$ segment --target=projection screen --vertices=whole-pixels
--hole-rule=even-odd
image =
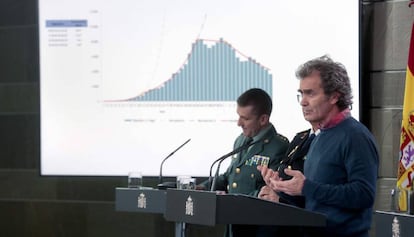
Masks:
[[[177,0],[39,0],[40,74],[41,100],[41,175],[124,176],[131,170],[140,170],[146,176],[158,176],[161,161],[187,140],[192,139],[165,162],[163,172],[165,176],[185,175],[208,176],[211,162],[232,150],[234,139],[242,132],[238,126],[235,101],[240,93],[252,87],[264,88],[272,97],[274,105],[271,121],[280,133],[292,140],[295,133],[308,128],[309,124],[304,120],[296,96],[299,83],[294,74],[296,68],[305,61],[326,54],[345,65],[352,80],[354,100],[352,115],[358,119],[359,101],[359,1],[325,0],[276,1],[272,0],[213,0],[207,1]],[[222,170],[228,165],[222,164]]]

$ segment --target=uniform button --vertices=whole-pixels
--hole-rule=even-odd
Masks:
[[[251,175],[251,178],[254,178],[255,176],[253,172]]]
[[[232,188],[235,188],[233,189],[237,188],[237,183],[235,182],[232,183]]]
[[[227,190],[229,190],[229,185],[227,185]]]
[[[241,170],[239,169],[241,168],[236,168],[235,172],[237,173],[235,174],[239,174]]]

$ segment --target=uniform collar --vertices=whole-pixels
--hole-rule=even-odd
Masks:
[[[257,141],[263,138],[265,135],[266,133],[267,135],[268,131],[272,129],[272,125],[270,122],[266,127],[261,130],[257,135],[253,137],[253,142]]]

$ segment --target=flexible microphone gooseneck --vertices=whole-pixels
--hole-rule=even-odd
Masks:
[[[174,182],[163,182],[162,170],[164,162],[170,157],[177,151],[180,149],[190,141],[192,139],[189,139],[186,141],[172,152],[166,157],[162,160],[160,167],[159,179],[159,183],[157,186],[159,189],[174,188],[176,187],[176,183]]]
[[[215,191],[216,180],[218,176],[221,163],[227,158],[242,151],[242,150],[246,149],[255,144],[259,143],[261,140],[260,138],[260,140],[253,142],[251,140],[247,143],[224,155],[213,162],[210,168],[209,178],[210,190],[211,191]],[[213,166],[217,163],[218,161],[218,163],[214,177],[213,179],[212,175],[212,172]]]

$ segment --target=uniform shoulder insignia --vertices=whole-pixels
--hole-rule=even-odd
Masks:
[[[310,129],[308,129],[297,133],[296,136],[300,136],[301,140],[302,139],[307,136],[310,131]]]
[[[304,130],[300,132],[296,133],[299,134],[305,133],[305,134],[310,132],[310,129],[305,129],[307,130]]]
[[[289,141],[286,137],[280,134],[277,134],[278,137],[285,141]]]

